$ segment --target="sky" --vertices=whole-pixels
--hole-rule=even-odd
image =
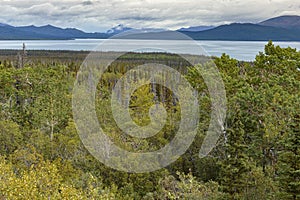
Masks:
[[[134,28],[161,28],[175,30],[184,27],[204,25],[218,25],[239,22],[243,23],[247,22],[254,23],[262,21],[269,18],[284,15],[300,15],[300,0],[46,0],[0,0],[0,23],[5,23],[16,26],[31,25],[41,26],[49,24],[65,28],[78,28],[85,31],[92,32],[102,32],[120,24]]]

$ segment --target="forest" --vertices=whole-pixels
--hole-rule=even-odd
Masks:
[[[82,143],[78,134],[72,111],[72,93],[77,74],[83,61],[90,52],[80,51],[34,51],[0,50],[0,199],[84,199],[161,200],[191,199],[200,200],[230,199],[253,200],[282,200],[300,200],[300,53],[297,49],[276,47],[271,41],[265,45],[264,52],[258,52],[254,62],[238,61],[225,54],[220,57],[212,57],[224,82],[227,99],[227,109],[224,132],[219,139],[216,147],[205,158],[199,158],[199,151],[208,128],[211,110],[210,94],[201,74],[179,55],[163,53],[128,53],[115,60],[105,72],[97,87],[95,102],[98,120],[109,137],[121,148],[134,152],[154,151],[163,147],[173,138],[180,122],[180,105],[170,90],[158,84],[150,84],[139,88],[132,94],[129,107],[132,119],[142,127],[149,123],[149,109],[157,100],[166,108],[168,116],[167,123],[157,135],[146,139],[134,138],[122,133],[114,121],[110,105],[111,91],[119,78],[134,67],[150,62],[168,65],[183,74],[190,83],[197,91],[200,113],[197,134],[194,141],[187,151],[175,162],[164,168],[153,172],[143,173],[129,173],[116,170],[106,166],[93,157]],[[113,52],[102,53],[109,57]]]

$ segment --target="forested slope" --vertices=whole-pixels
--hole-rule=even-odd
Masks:
[[[228,105],[227,117],[224,125],[225,130],[216,147],[207,157],[200,159],[198,153],[209,123],[211,108],[208,90],[197,70],[186,68],[188,64],[176,55],[166,54],[126,54],[112,64],[99,83],[96,99],[96,105],[99,121],[105,124],[105,130],[118,146],[131,151],[140,152],[158,149],[167,144],[176,132],[180,118],[180,105],[176,103],[171,91],[158,85],[146,85],[140,88],[133,94],[130,107],[133,119],[141,126],[149,123],[148,109],[154,102],[153,86],[158,93],[155,99],[159,99],[167,109],[172,119],[157,136],[146,139],[137,139],[123,135],[113,122],[110,105],[110,92],[119,77],[133,67],[151,61],[171,66],[184,74],[192,85],[198,90],[201,114],[198,134],[189,150],[177,161],[165,169],[150,173],[139,174],[120,172],[107,167],[92,157],[80,141],[72,115],[72,91],[77,71],[88,52],[63,52],[29,51],[21,64],[15,52],[0,51],[0,199],[198,199],[300,199],[300,157],[299,153],[300,129],[300,54],[296,49],[275,47],[270,41],[265,48],[265,52],[258,54],[255,61],[250,63],[235,60],[226,55],[213,59],[221,74],[226,88]]]

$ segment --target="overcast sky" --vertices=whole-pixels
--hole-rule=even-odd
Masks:
[[[75,27],[83,30],[92,32],[97,31],[105,31],[110,28],[119,24],[123,24],[126,26],[136,28],[154,28],[177,29],[183,27],[202,25],[217,25],[235,22],[258,22],[273,17],[283,15],[300,15],[300,0],[46,0],[0,0],[0,23],[7,23],[13,25],[43,25],[50,24],[62,27]]]

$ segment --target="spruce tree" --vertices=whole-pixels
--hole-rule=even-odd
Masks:
[[[233,110],[237,111],[227,118],[227,125],[225,143],[225,152],[226,158],[221,163],[221,180],[223,187],[224,192],[229,193],[231,198],[235,199],[247,186],[247,180],[245,180],[245,174],[250,171],[249,159],[246,153],[247,147],[244,140],[245,131],[244,130],[244,126],[241,120],[241,114],[238,108]]]
[[[296,114],[293,120],[290,125],[289,131],[283,137],[279,143],[282,149],[279,151],[278,166],[279,167],[278,172],[278,176],[280,192],[280,197],[283,199],[289,199],[293,200],[300,199],[300,147],[299,149],[300,141],[300,115]]]

